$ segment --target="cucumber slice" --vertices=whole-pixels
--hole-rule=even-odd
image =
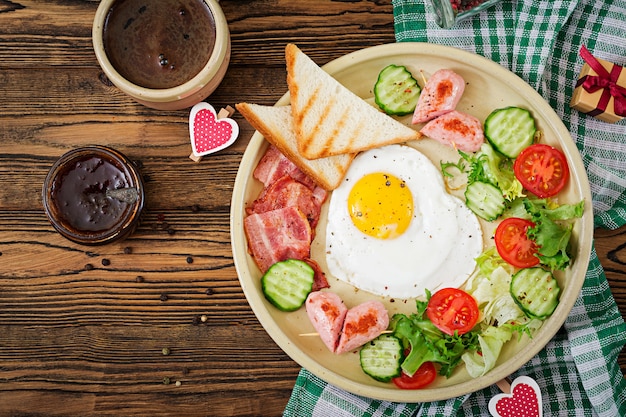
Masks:
[[[262,290],[267,300],[279,309],[283,311],[294,311],[300,308],[304,303],[308,295],[312,290],[315,272],[312,267],[303,261],[294,259],[289,259],[274,264],[268,269],[261,279]]]
[[[374,87],[374,96],[376,104],[387,114],[401,116],[413,113],[415,109],[421,90],[417,82],[409,71],[403,66],[399,66],[391,64],[384,68],[380,73]]]
[[[478,181],[468,185],[465,192],[466,205],[478,216],[488,221],[492,221],[498,218],[505,210],[505,200],[500,189],[490,183]]]
[[[382,334],[375,339],[365,344],[360,351],[360,361],[361,367],[366,374],[378,381],[384,382],[388,382],[395,377],[400,376],[401,372],[401,363],[403,359],[403,350],[402,345],[399,339],[391,334]]]
[[[486,138],[496,150],[505,156],[511,158],[516,158],[522,150],[533,143],[536,131],[535,120],[529,111],[525,109],[517,107],[508,107],[495,110],[486,118],[484,125],[484,133]]]
[[[544,319],[552,314],[559,302],[560,288],[552,273],[539,267],[521,269],[512,278],[510,286],[510,293],[516,303],[524,312],[530,318]]]

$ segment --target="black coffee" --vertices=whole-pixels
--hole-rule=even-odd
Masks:
[[[103,36],[104,47],[111,64],[124,78],[137,85],[148,88],[161,89],[174,87],[182,84],[197,75],[206,64],[214,48],[216,32],[214,18],[208,6],[201,0],[119,0],[114,3],[106,17]]]

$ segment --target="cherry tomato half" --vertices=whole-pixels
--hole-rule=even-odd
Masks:
[[[539,262],[539,258],[535,256],[538,252],[538,247],[536,243],[527,237],[527,229],[534,226],[534,223],[528,220],[519,218],[512,217],[504,220],[499,224],[495,232],[495,246],[500,256],[508,263],[519,268],[526,268],[536,266]]]
[[[479,310],[476,300],[469,294],[462,290],[455,288],[445,288],[438,291],[431,296],[426,309],[426,314],[433,324],[443,332],[452,336],[456,330],[459,335],[469,332],[475,325],[479,317]]]
[[[431,362],[424,362],[418,369],[413,376],[409,376],[403,372],[402,372],[400,376],[392,379],[393,383],[400,389],[420,389],[432,383],[436,377],[436,370],[434,364]]]
[[[519,154],[514,163],[514,172],[516,177],[524,187],[526,189],[540,198],[546,198],[556,195],[565,185],[569,177],[569,170],[565,155],[559,150],[551,146],[544,144],[535,144],[526,148]]]

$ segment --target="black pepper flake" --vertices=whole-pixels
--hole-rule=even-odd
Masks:
[[[210,296],[214,294],[215,293],[214,289],[210,288],[207,288],[205,292],[207,296]]]
[[[112,263],[111,262],[109,259],[105,258],[103,258],[101,262],[102,265],[104,266],[108,266]]]
[[[160,297],[160,301],[164,302],[168,300],[169,298],[167,294],[161,294]]]
[[[194,316],[192,320],[192,324],[197,326],[198,325],[202,322],[201,321],[200,316],[196,315],[197,316]]]
[[[132,252],[132,248],[130,247],[125,247],[123,250],[124,254],[131,254]]]
[[[189,255],[186,259],[186,261],[188,264],[192,264],[193,262],[193,258],[190,256]]]
[[[135,279],[135,280],[137,283],[141,283],[144,282],[144,277],[142,276],[137,276]]]
[[[88,271],[93,270],[94,268],[94,267],[91,263],[87,263],[86,265],[85,263],[84,269]]]
[[[176,233],[175,229],[171,228],[168,228],[167,231],[168,235],[174,235]]]
[[[191,206],[191,211],[195,213],[199,212],[200,210],[200,206],[196,204],[195,204]]]

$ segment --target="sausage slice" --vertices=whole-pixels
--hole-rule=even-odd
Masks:
[[[416,124],[426,122],[454,110],[460,100],[465,88],[465,81],[460,75],[449,69],[442,69],[435,72],[426,83],[421,93],[411,123]]]

